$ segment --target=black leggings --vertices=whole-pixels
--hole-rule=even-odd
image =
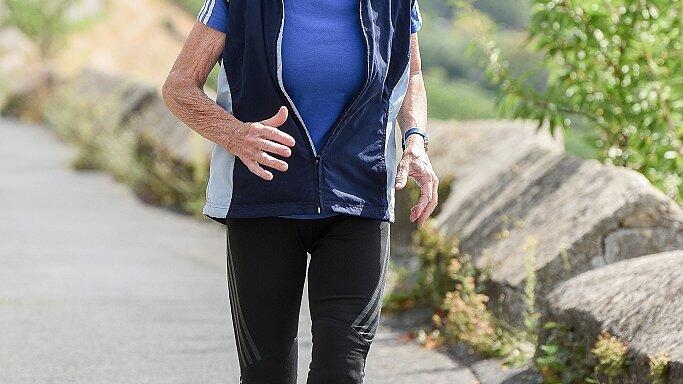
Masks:
[[[303,220],[282,218],[228,219],[228,250],[227,269],[232,318],[241,370],[241,382],[247,384],[295,384],[297,376],[297,337],[298,319],[307,264],[307,252],[312,256],[308,270],[308,286],[313,338],[312,358],[307,384],[355,384],[363,382],[365,359],[378,326],[389,250],[389,223],[350,216],[335,216],[330,218]]]

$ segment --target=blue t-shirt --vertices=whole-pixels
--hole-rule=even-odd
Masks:
[[[362,86],[366,77],[367,53],[365,37],[361,28],[358,0],[285,0],[285,5],[282,41],[282,75],[285,90],[292,100],[305,125],[317,152],[320,152],[334,123]],[[198,15],[197,19],[206,25],[221,32],[227,32],[228,4],[224,0],[206,0]],[[417,1],[411,11],[411,32],[415,33],[421,28],[422,22]],[[335,214],[289,215],[293,218],[318,218],[331,216]]]
[[[285,2],[284,25],[282,40],[282,74],[284,86],[305,124],[317,152],[321,151],[328,134],[336,120],[363,85],[366,75],[367,52],[365,38],[361,28],[357,0],[290,0]]]

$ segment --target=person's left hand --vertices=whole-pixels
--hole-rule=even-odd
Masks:
[[[406,185],[408,176],[412,177],[417,183],[421,190],[421,195],[417,204],[411,208],[409,218],[411,222],[417,221],[421,226],[433,212],[438,202],[438,187],[439,181],[433,169],[424,147],[424,139],[418,135],[410,135],[406,141],[406,148],[399,164],[395,184],[397,190],[403,189]]]

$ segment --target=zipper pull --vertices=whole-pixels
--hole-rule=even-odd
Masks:
[[[315,165],[319,165],[320,161],[320,157],[319,156],[315,156],[314,161]]]

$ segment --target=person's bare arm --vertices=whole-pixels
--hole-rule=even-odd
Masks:
[[[282,106],[273,117],[259,122],[242,122],[219,106],[204,93],[203,88],[210,71],[217,62],[225,45],[226,34],[196,22],[164,84],[162,91],[164,101],[171,112],[179,119],[202,136],[218,144],[241,159],[251,172],[266,180],[272,180],[273,174],[262,166],[266,166],[280,171],[287,171],[287,163],[272,156],[268,152],[288,158],[295,143],[291,136],[276,128],[286,122],[288,111]]]
[[[418,38],[417,34],[411,34],[411,53],[409,79],[409,83],[403,103],[398,116],[398,122],[403,133],[414,126],[424,130],[426,129],[427,121],[427,99],[425,86],[421,68],[421,61]],[[419,140],[421,145],[422,136],[417,135],[411,135],[410,140],[414,141]]]
[[[417,221],[422,225],[433,212],[438,202],[438,179],[432,168],[430,161],[424,147],[424,140],[421,135],[412,134],[406,141],[406,147],[399,165],[395,186],[398,190],[406,186],[408,176],[412,177],[421,188],[421,195],[417,204],[410,209],[410,221]],[[417,34],[412,34],[411,39],[411,52],[409,80],[408,88],[398,116],[398,122],[403,133],[414,126],[426,131],[427,119],[427,96],[421,69],[421,61]]]

